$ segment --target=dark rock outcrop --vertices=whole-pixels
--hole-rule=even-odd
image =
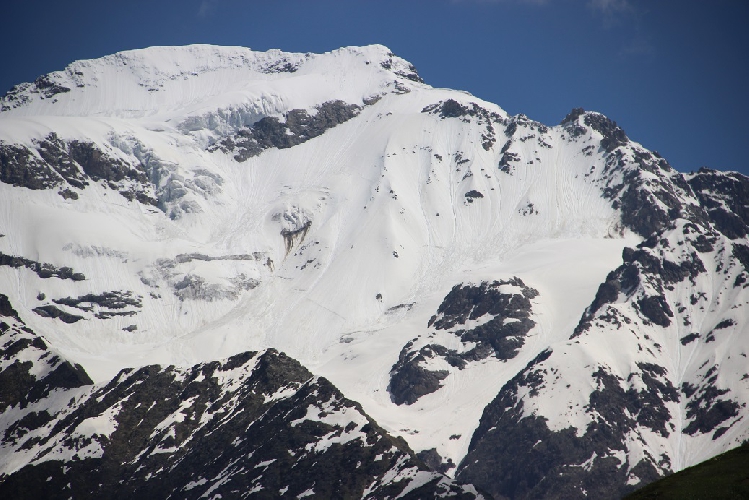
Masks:
[[[98,182],[106,187],[117,191],[128,200],[136,200],[143,204],[155,206],[157,202],[153,196],[153,191],[146,168],[140,163],[130,164],[107,153],[92,143],[75,140],[65,142],[54,133],[50,133],[46,138],[34,141],[33,148],[28,146],[0,143],[0,182],[34,190],[60,188],[59,193],[64,199],[78,200],[78,194],[69,187],[82,190],[92,182]]]
[[[439,474],[428,471],[401,440],[390,437],[353,402],[346,399],[328,380],[314,376],[298,363],[275,350],[260,353],[246,352],[223,361],[203,364],[184,370],[154,366],[124,371],[106,385],[96,387],[67,407],[52,414],[29,413],[5,434],[20,448],[35,450],[32,462],[0,480],[0,493],[7,498],[134,498],[199,498],[210,494],[228,498],[250,494],[259,498],[297,497],[303,495],[319,498],[385,498],[408,492],[407,498],[476,498],[473,488],[460,485]]]
[[[488,152],[496,142],[496,134],[494,125],[498,124],[503,125],[507,125],[507,120],[500,116],[498,113],[490,111],[476,103],[462,104],[453,99],[448,99],[434,104],[430,104],[422,109],[422,113],[437,114],[441,119],[452,118],[458,118],[467,122],[474,119],[479,126],[484,125],[485,129],[481,136],[482,140],[482,147]]]
[[[452,368],[463,369],[468,363],[483,360],[492,355],[501,361],[514,358],[524,343],[524,338],[536,324],[530,317],[532,310],[531,300],[538,296],[538,291],[527,286],[517,276],[507,280],[484,282],[478,285],[458,284],[449,292],[428,324],[430,328],[449,331],[460,339],[463,344],[472,344],[471,348],[460,352],[435,343],[414,347],[415,341],[408,342],[401,351],[398,362],[391,367],[389,389],[393,403],[413,405],[420,397],[438,391],[442,382],[449,374],[449,370],[429,368],[424,365],[430,360],[440,358]],[[468,326],[467,322],[483,319],[482,324]],[[501,290],[508,285],[516,290]]]
[[[707,212],[716,229],[731,239],[744,238],[749,234],[749,206],[746,202],[749,198],[749,177],[733,172],[720,172],[703,167],[698,172],[687,177],[688,182],[699,200],[701,205]]]
[[[599,113],[586,113],[584,117],[584,123],[602,135],[601,146],[606,152],[611,152],[618,147],[626,144],[629,140],[623,130],[613,121]],[[574,109],[572,115],[574,115]]]
[[[532,311],[531,300],[539,295],[535,289],[526,286],[518,277],[506,281],[483,282],[479,286],[469,285],[456,285],[444,299],[437,312],[429,321],[429,327],[433,326],[436,330],[448,330],[458,327],[454,333],[464,343],[471,342],[477,344],[470,352],[477,352],[487,349],[499,359],[511,359],[517,354],[517,350],[523,345],[523,337],[535,326],[535,322],[529,318]],[[492,318],[481,325],[470,328],[458,328],[470,320],[476,320],[486,315]],[[501,290],[502,285],[510,285],[518,288],[519,293],[506,293]],[[486,356],[478,355],[479,359]]]
[[[405,404],[409,405],[415,403],[420,397],[437,391],[440,387],[442,382],[450,373],[446,370],[432,370],[419,366],[425,361],[439,355],[447,355],[447,349],[441,346],[433,345],[428,345],[415,352],[409,350],[412,344],[407,344],[401,351],[398,362],[392,367],[390,381],[388,388],[393,402],[398,405]]]
[[[469,203],[471,203],[476,199],[482,198],[484,197],[482,193],[476,190],[471,190],[467,192],[466,192],[464,196]]]
[[[644,458],[636,464],[621,464],[612,452],[625,449],[625,434],[638,425],[668,436],[667,425],[671,417],[664,403],[678,400],[678,392],[668,381],[664,367],[652,364],[639,364],[639,371],[623,381],[600,366],[592,375],[596,388],[590,395],[585,411],[592,416],[591,421],[580,435],[574,427],[552,431],[543,417],[525,414],[523,399],[518,395],[541,390],[551,370],[544,363],[553,353],[547,349],[503,387],[493,402],[488,405],[472,438],[468,453],[459,466],[457,478],[472,482],[498,498],[528,499],[587,498],[616,498],[634,490],[635,486],[628,484],[628,470],[644,484],[657,479],[660,475],[651,458]],[[636,377],[645,388],[639,391],[631,380]],[[658,467],[668,467],[667,462],[660,462]]]
[[[53,302],[57,304],[75,308],[82,311],[91,312],[96,305],[99,309],[95,314],[98,319],[108,319],[117,316],[129,316],[137,314],[137,309],[142,308],[142,297],[134,294],[129,291],[111,291],[98,294],[86,294],[77,298],[67,297],[60,299],[54,299]]]
[[[53,305],[47,305],[45,306],[40,306],[33,309],[34,312],[42,317],[59,319],[66,323],[74,323],[84,318],[83,316],[72,314],[65,311]]]
[[[47,397],[52,391],[76,388],[92,384],[91,380],[81,367],[62,359],[48,348],[44,340],[27,327],[12,307],[7,296],[0,294],[0,413],[11,407],[24,408]]]
[[[242,129],[234,135],[226,138],[211,147],[210,151],[220,150],[234,153],[234,159],[241,162],[260,154],[265,150],[271,148],[286,149],[303,143],[322,134],[326,131],[357,116],[361,110],[360,106],[338,100],[325,102],[317,107],[316,113],[312,115],[302,109],[294,109],[285,114],[282,120],[276,117],[264,117],[247,129]]]
[[[41,278],[45,279],[54,277],[60,279],[69,279],[75,281],[82,281],[86,279],[84,274],[75,272],[72,268],[63,266],[58,268],[51,264],[45,263],[40,263],[23,257],[8,255],[0,252],[0,266],[7,266],[13,268],[19,268],[23,267],[31,270]]]

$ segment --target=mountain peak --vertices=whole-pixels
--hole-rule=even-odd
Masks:
[[[223,107],[239,106],[256,97],[276,93],[274,87],[288,85],[281,80],[306,81],[300,88],[307,87],[307,95],[324,93],[326,88],[338,92],[338,96],[360,101],[365,97],[384,91],[387,85],[422,83],[412,64],[394,55],[385,45],[346,47],[322,54],[284,52],[275,48],[261,53],[247,48],[197,44],[177,47],[158,46],[125,51],[99,58],[73,62],[63,70],[40,76],[34,82],[18,84],[0,98],[0,116],[37,115],[141,117],[197,106],[203,108],[213,105]]]

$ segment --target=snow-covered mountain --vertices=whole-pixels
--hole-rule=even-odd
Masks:
[[[370,468],[349,478],[352,495],[394,496],[432,485],[416,494],[474,494],[472,486],[457,487],[454,478],[500,498],[616,497],[660,476],[704,460],[748,439],[749,387],[748,335],[749,178],[705,169],[686,176],[637,143],[602,114],[575,109],[558,126],[546,126],[459,91],[432,88],[421,80],[413,66],[381,46],[351,47],[320,55],[198,45],[135,50],[82,62],[14,88],[0,99],[0,293],[7,295],[0,378],[26,381],[2,398],[0,488],[14,488],[53,467],[56,475],[86,454],[134,480],[132,490],[167,496],[166,490],[139,490],[163,467],[182,468],[171,492],[183,497],[194,482],[195,494],[252,490],[281,491],[282,455],[257,455],[248,445],[216,462],[194,445],[221,428],[212,450],[252,434],[253,446],[319,451],[338,471],[342,453]],[[129,401],[161,401],[168,393],[179,399],[151,419],[138,447],[116,439],[115,414],[138,428],[137,410]],[[265,411],[286,411],[282,428],[258,426],[258,413],[235,416],[249,393],[264,395]],[[370,444],[364,425],[398,450],[385,466],[351,443]],[[314,404],[325,427],[300,446],[296,423]],[[255,386],[261,361],[290,376],[269,386]],[[300,476],[286,493],[330,496]],[[230,400],[226,418],[205,409]],[[326,409],[335,400],[335,409],[352,408],[350,421]],[[64,383],[43,383],[56,370],[65,370]],[[181,414],[196,421],[174,433]],[[265,475],[247,475],[249,467],[264,467]],[[207,394],[196,408],[194,391]],[[33,385],[33,399],[21,394]]]

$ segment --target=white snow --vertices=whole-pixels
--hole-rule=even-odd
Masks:
[[[117,428],[117,422],[115,418],[119,411],[119,406],[114,406],[109,408],[100,415],[83,420],[76,428],[73,435],[89,436],[87,437],[98,435],[108,438]]]

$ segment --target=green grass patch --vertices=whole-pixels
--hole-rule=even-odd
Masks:
[[[664,478],[645,487],[627,496],[624,500],[649,500],[653,499],[664,500],[716,500],[749,499],[749,442],[713,458]]]

